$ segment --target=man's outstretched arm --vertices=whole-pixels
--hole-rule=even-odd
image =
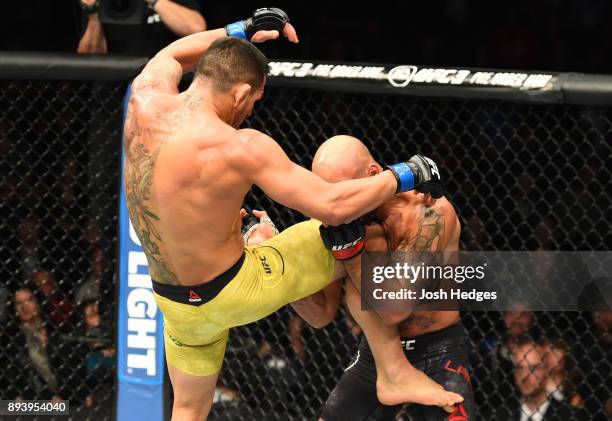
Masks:
[[[155,12],[158,13],[163,23],[173,32],[179,36],[185,36],[206,30],[206,21],[200,12],[187,6],[171,0],[161,0],[157,1],[149,0],[148,2]]]
[[[146,65],[142,71],[135,79],[132,84],[132,92],[137,94],[139,90],[146,89],[150,89],[166,93],[178,93],[178,85],[182,77],[183,73],[190,71],[195,67],[199,58],[209,47],[215,40],[227,36],[226,32],[224,28],[212,30],[193,34],[175,41],[156,54]]]
[[[182,38],[170,44],[157,53],[147,64],[141,73],[134,81],[132,87],[133,91],[144,86],[149,87],[169,93],[176,93],[183,73],[193,70],[201,56],[215,40],[228,36],[226,27],[197,33]],[[254,33],[250,41],[261,42],[278,38],[280,34],[278,30],[258,30],[257,24],[251,24]],[[296,31],[291,24],[285,23],[282,34],[292,42],[298,42]]]
[[[107,54],[107,44],[101,21],[100,20],[96,5],[96,0],[80,0],[81,6],[85,8],[89,12],[86,12],[87,18],[86,28],[78,43],[77,52],[81,54]]]
[[[245,163],[240,170],[249,178],[249,182],[257,185],[271,198],[277,202],[330,225],[339,225],[353,220],[374,209],[396,193],[398,184],[393,174],[388,170],[379,175],[361,179],[330,183],[290,160],[279,145],[271,138],[255,130],[247,129],[243,131],[244,155]]]
[[[275,201],[329,225],[339,225],[352,221],[374,209],[398,192],[417,189],[421,186],[438,185],[439,177],[434,162],[417,154],[405,162],[392,165],[389,169],[375,176],[332,183],[327,182],[310,171],[292,162],[277,143],[271,138],[256,130],[244,129],[241,134],[242,157],[236,161],[236,170],[242,173],[248,182],[258,186]]]

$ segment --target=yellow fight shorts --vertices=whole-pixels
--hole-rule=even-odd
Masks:
[[[221,368],[230,327],[247,324],[263,318],[287,304],[315,293],[331,282],[334,268],[334,260],[330,252],[324,246],[319,233],[320,222],[311,220],[293,226],[267,241],[256,246],[246,246],[242,257],[232,268],[213,280],[197,286],[164,285],[153,281],[154,296],[164,318],[165,353],[168,363],[186,373],[198,376],[212,375]]]

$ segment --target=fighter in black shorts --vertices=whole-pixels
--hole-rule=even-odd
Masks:
[[[468,367],[469,339],[460,321],[458,311],[418,311],[398,313],[377,311],[388,324],[398,324],[404,351],[410,363],[446,389],[464,396],[464,402],[456,406],[449,412],[435,406],[409,405],[406,410],[413,420],[475,420],[475,410]],[[429,194],[407,192],[394,197],[377,209],[373,222],[366,226],[366,252],[402,250],[412,252],[458,251],[460,224],[453,207],[445,197],[435,199]],[[378,401],[376,393],[376,368],[367,341],[363,338],[353,362],[347,368],[323,408],[321,418],[325,421],[394,420],[401,406],[385,406]],[[372,176],[382,171],[382,167],[376,163],[365,146],[357,139],[346,136],[337,136],[327,141],[317,150],[311,170],[329,182]],[[340,282],[335,282],[313,296],[291,304],[308,323],[319,327],[333,320],[339,304],[339,294]],[[346,282],[347,300],[360,300],[360,295],[353,282],[360,279],[360,258],[355,258],[344,265],[352,282]]]
[[[446,389],[458,393],[464,397],[464,402],[456,406],[453,412],[449,413],[438,407],[418,405],[407,405],[407,412],[411,420],[456,420],[475,420],[475,411],[468,368],[469,341],[463,327],[459,322],[443,329],[408,338],[402,338],[405,354],[413,366],[421,370]],[[353,361],[347,368],[326,402],[322,411],[321,419],[327,421],[394,420],[402,405],[387,406],[380,403],[376,396],[376,371],[373,358],[366,340],[362,338],[358,351]],[[420,323],[414,320],[408,319],[408,323]]]

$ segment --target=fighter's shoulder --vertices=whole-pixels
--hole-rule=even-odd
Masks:
[[[444,235],[445,239],[446,247],[455,248],[458,244],[461,231],[461,224],[453,204],[446,198],[444,197],[437,200],[433,207],[444,222],[445,231]]]
[[[270,141],[275,142],[271,138],[262,132],[255,129],[247,128],[242,129],[235,130],[236,139],[245,145],[250,146],[256,146]]]
[[[446,224],[459,224],[459,220],[454,206],[446,197],[439,198],[441,199],[436,199],[433,209],[444,219]]]
[[[136,114],[140,116],[153,116],[161,112],[167,112],[175,102],[177,96],[156,88],[158,82],[153,80],[145,81],[136,79],[132,82],[128,106],[128,116]]]
[[[160,56],[156,56],[149,60],[141,72],[132,82],[130,86],[131,94],[147,94],[151,95],[156,94],[178,94],[178,87],[172,81],[176,79],[180,79],[182,73],[182,69],[179,63],[175,60],[171,58]]]
[[[235,148],[236,158],[244,164],[251,164],[255,165],[265,163],[270,156],[280,149],[280,146],[269,136],[257,130],[248,128],[236,130],[234,134],[234,144],[238,147]]]
[[[385,230],[383,226],[377,222],[371,222],[365,225],[366,237],[366,242],[365,246],[366,250],[371,251],[387,251],[388,247],[385,234]]]

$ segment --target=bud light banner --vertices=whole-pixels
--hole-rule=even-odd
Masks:
[[[119,229],[120,254],[119,259],[118,345],[118,373],[117,420],[130,420],[145,419],[149,421],[160,421],[164,420],[163,405],[163,382],[164,378],[163,351],[163,323],[161,314],[154,300],[146,257],[130,221],[128,215],[122,177],[120,190]],[[124,120],[130,93],[129,87],[124,104]]]

